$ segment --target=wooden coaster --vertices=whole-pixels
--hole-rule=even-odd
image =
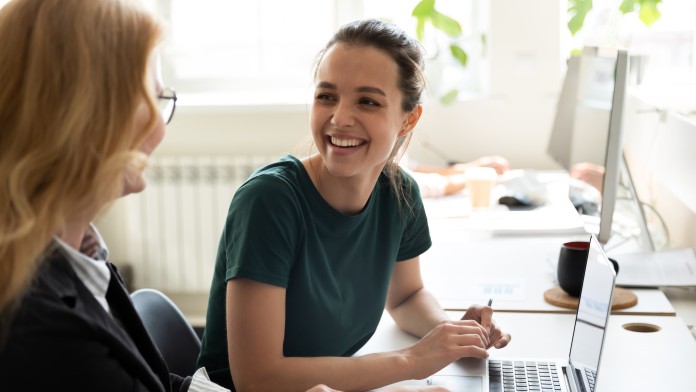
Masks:
[[[577,297],[573,297],[568,294],[558,286],[548,289],[544,294],[544,299],[550,304],[565,308],[573,309],[577,309],[579,300]],[[612,310],[625,309],[636,305],[638,301],[637,297],[633,292],[623,288],[615,287],[612,299]]]

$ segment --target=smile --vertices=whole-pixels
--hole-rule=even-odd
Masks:
[[[360,145],[364,143],[364,141],[357,139],[341,139],[331,136],[330,139],[331,144],[335,146],[342,147],[355,147]]]

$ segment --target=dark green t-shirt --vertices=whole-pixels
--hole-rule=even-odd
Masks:
[[[237,190],[231,204],[220,242],[211,289],[199,366],[205,366],[212,380],[232,388],[228,364],[225,314],[226,281],[240,277],[286,288],[286,321],[283,351],[285,356],[296,357],[325,356],[350,356],[362,347],[374,333],[382,315],[394,262],[414,258],[427,250],[431,244],[427,221],[418,189],[412,178],[403,172],[404,186],[413,206],[399,208],[396,197],[385,176],[381,175],[363,211],[355,215],[346,215],[335,210],[321,197],[300,161],[294,157],[289,156],[258,170]]]

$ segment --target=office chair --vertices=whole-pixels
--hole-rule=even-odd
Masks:
[[[163,293],[154,289],[139,289],[131,294],[131,298],[140,317],[163,357],[171,373],[183,376],[189,376],[194,374],[198,355],[201,347],[201,341],[191,325],[176,305]]]

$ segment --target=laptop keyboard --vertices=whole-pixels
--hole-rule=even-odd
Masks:
[[[554,392],[561,391],[560,380],[556,364],[551,362],[488,360],[489,374],[489,392]]]
[[[589,386],[591,392],[594,392],[595,388],[596,373],[597,372],[585,367],[585,371],[587,378]]]

